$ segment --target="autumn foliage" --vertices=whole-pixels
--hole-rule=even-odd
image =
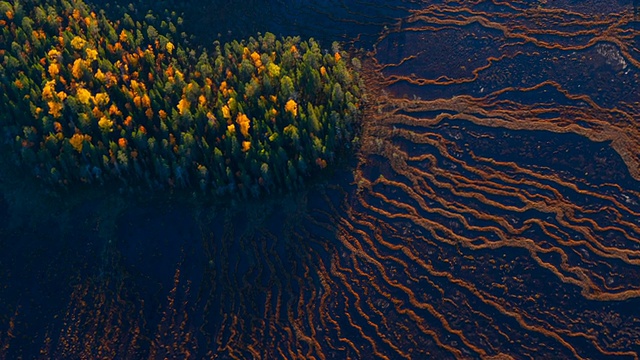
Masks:
[[[255,196],[278,189],[295,188],[307,178],[331,164],[353,139],[360,111],[361,81],[349,64],[347,52],[324,53],[317,42],[292,38],[277,39],[273,34],[217,45],[213,49],[187,48],[181,38],[152,16],[134,21],[127,15],[117,21],[110,20],[81,1],[73,1],[73,7],[54,0],[35,1],[27,0],[16,6],[0,0],[0,48],[3,56],[0,60],[0,126],[23,165],[46,183],[67,186],[78,183],[95,184],[114,183],[137,189],[196,188],[215,195]]]

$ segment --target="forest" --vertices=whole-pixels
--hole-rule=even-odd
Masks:
[[[298,37],[278,37],[271,33],[259,34],[246,40],[224,43],[214,42],[211,48],[189,45],[186,34],[179,30],[184,20],[172,12],[159,15],[150,12],[138,21],[127,14],[116,20],[109,19],[103,11],[95,11],[83,1],[49,0],[0,3],[0,122],[4,146],[10,149],[16,164],[40,179],[47,186],[68,189],[74,186],[102,186],[113,184],[129,191],[193,189],[216,196],[259,197],[263,194],[294,189],[335,162],[357,144],[363,94],[359,60],[334,43],[324,51],[314,39],[302,40]]]

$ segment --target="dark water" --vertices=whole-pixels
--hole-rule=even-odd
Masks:
[[[554,1],[499,2],[335,1],[214,2],[210,4],[159,3],[152,6],[185,8],[185,29],[201,44],[265,32],[318,38],[328,48],[333,40],[349,41],[369,52],[362,59],[369,92],[360,153],[352,162],[309,190],[254,203],[210,207],[191,197],[134,199],[104,192],[50,196],[35,182],[3,175],[0,221],[0,358],[335,358],[496,359],[637,358],[640,351],[640,131],[639,52],[640,37],[630,1]],[[143,4],[135,4],[136,12],[145,13]]]

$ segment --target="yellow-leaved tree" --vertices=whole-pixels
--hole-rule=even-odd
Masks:
[[[79,88],[78,90],[77,88],[77,97],[80,102],[88,106],[91,98],[91,94],[88,90],[83,88]]]
[[[177,106],[177,107],[179,111],[180,115],[184,115],[189,109],[190,107],[190,103],[184,98],[182,98],[179,102]]]
[[[297,116],[298,106],[296,102],[292,99],[290,99],[285,105],[285,111],[286,111],[292,114],[294,117]]]
[[[76,133],[71,137],[69,141],[73,148],[79,153],[81,153],[83,147],[83,143],[85,140],[90,143],[91,139],[91,136],[83,134],[80,134]]]
[[[249,137],[250,120],[246,115],[241,113],[237,116],[236,121],[239,125],[241,134],[245,137]]]

